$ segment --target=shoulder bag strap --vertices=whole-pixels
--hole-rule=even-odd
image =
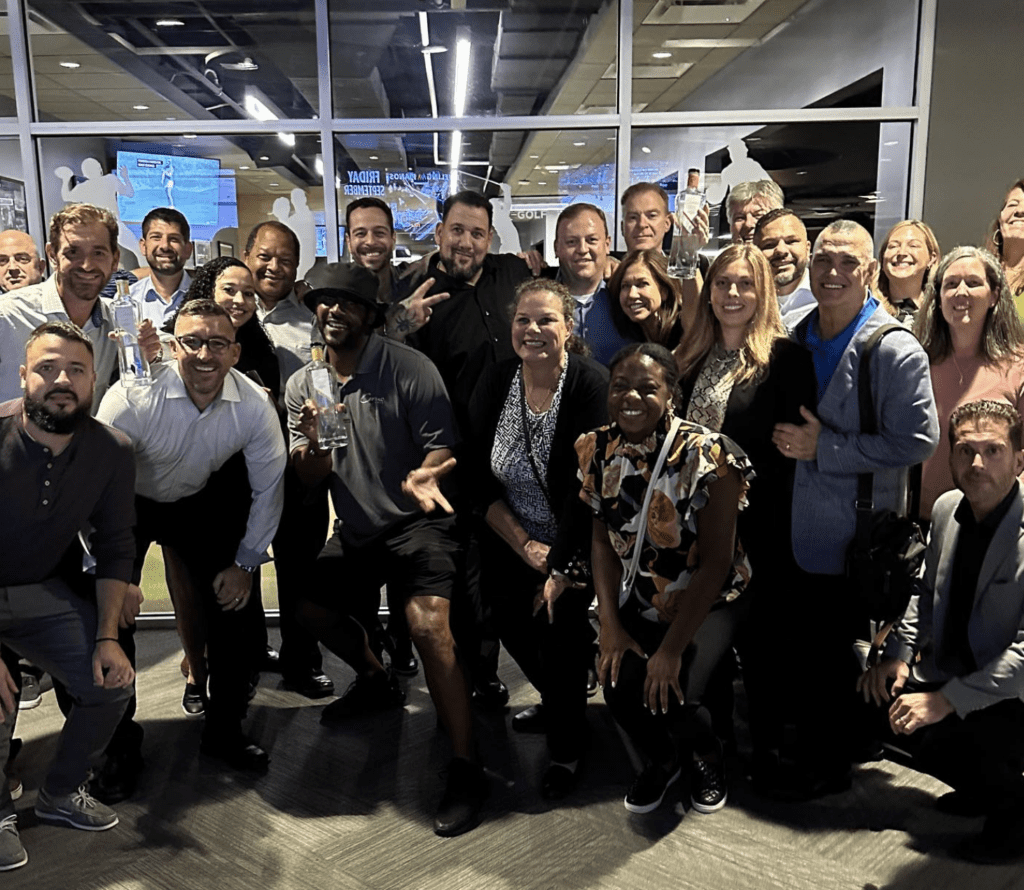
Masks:
[[[622,606],[632,588],[636,575],[646,532],[648,513],[656,481],[660,474],[682,422],[681,418],[674,416],[652,472],[646,491],[640,514],[639,521],[632,559],[623,577],[620,589],[620,606]]]

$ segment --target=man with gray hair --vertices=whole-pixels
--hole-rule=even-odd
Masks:
[[[783,455],[796,459],[791,522],[794,583],[778,601],[779,620],[793,639],[814,640],[814,665],[808,671],[802,647],[788,647],[793,661],[779,675],[800,677],[800,705],[790,716],[806,749],[795,752],[796,772],[768,781],[768,788],[790,798],[805,799],[847,788],[856,729],[854,686],[859,671],[851,644],[869,631],[859,592],[851,587],[844,574],[846,554],[855,533],[859,474],[872,474],[873,510],[905,512],[908,468],[928,458],[937,446],[939,430],[926,353],[910,331],[900,328],[878,341],[870,356],[870,385],[877,432],[862,432],[858,396],[858,371],[870,336],[883,325],[896,324],[869,290],[877,266],[870,234],[857,223],[840,219],[824,229],[813,247],[810,278],[816,305],[790,315],[792,336],[812,353],[819,392],[816,413],[808,405],[801,408],[804,424],[776,424],[773,440]],[[829,743],[821,745],[821,726],[828,726]],[[777,708],[788,706],[780,694]]]
[[[727,212],[733,243],[753,241],[754,230],[758,220],[770,211],[784,206],[785,199],[781,189],[773,180],[762,180],[741,182],[730,191],[727,203]]]
[[[17,230],[11,229],[0,232],[0,290],[6,293],[40,283],[45,275],[45,263],[40,257],[35,241],[27,233]]]

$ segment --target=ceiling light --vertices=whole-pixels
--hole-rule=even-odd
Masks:
[[[169,116],[164,119],[168,121],[174,121],[178,119],[174,116]]]
[[[80,63],[75,62],[71,61],[63,61],[59,62],[60,67],[68,69],[77,69],[81,67]]]
[[[585,141],[575,141],[573,144],[574,146],[579,147],[585,146]]]
[[[669,52],[652,52],[652,58],[659,59],[664,59],[671,58],[672,54]]]
[[[285,144],[290,147],[294,147],[296,142],[295,134],[283,133],[278,133],[278,138]]]
[[[883,142],[884,146],[893,146],[899,144],[897,140],[891,140],[893,141],[889,141]]]
[[[144,104],[137,104],[132,106],[133,110],[142,111],[149,110],[149,106]]]
[[[264,155],[260,156],[259,155],[259,160],[264,161],[269,161],[271,157]]]
[[[155,23],[157,27],[183,27],[185,23],[178,19],[167,18],[157,20]]]
[[[651,153],[651,149],[647,146],[641,146],[641,151],[646,154],[647,154]]]
[[[269,187],[279,187],[280,184],[276,182],[271,182],[270,184],[269,182]]]
[[[252,166],[248,165],[241,165],[237,168],[240,170],[250,170]]]
[[[370,155],[369,158],[371,160],[377,160],[380,158],[376,155]]]
[[[318,175],[322,177],[324,172],[323,162],[321,157],[317,156],[314,161],[315,170]]]
[[[431,45],[429,46],[424,46],[421,50],[422,54],[429,55],[448,52],[447,47],[436,45]]]
[[[458,167],[461,160],[462,146],[462,134],[459,130],[452,133],[452,140],[450,160],[450,194],[453,195],[457,192]]]
[[[797,170],[796,175],[804,176],[802,175],[807,175],[807,171],[798,171]]]
[[[454,113],[456,117],[464,117],[466,104],[470,63],[470,55],[471,45],[470,40],[462,38],[457,41],[456,54],[454,96]]]
[[[537,184],[537,185],[542,186],[546,186],[548,182],[544,181],[539,181]]]
[[[519,180],[518,183],[520,185],[529,185],[531,181],[527,180]]]
[[[530,159],[539,159],[539,155],[536,154],[532,154],[528,157],[530,157]]]
[[[224,63],[220,66],[225,69],[233,71],[255,71],[259,69],[259,65],[252,60],[252,58],[247,56],[241,62],[233,63]]]
[[[182,138],[187,139],[195,139],[197,138],[197,134],[191,134],[185,133],[187,134],[182,134]]]

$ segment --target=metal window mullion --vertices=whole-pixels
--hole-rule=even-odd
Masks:
[[[924,208],[925,184],[935,43],[936,34],[937,0],[922,0],[920,11],[917,76],[915,99],[919,114],[913,126],[914,135],[910,163],[910,180],[908,200],[908,213],[910,218],[922,219]]]
[[[633,6],[632,0],[619,0],[619,27],[617,73],[618,101],[618,130],[616,144],[616,189],[613,198],[613,215],[612,228],[615,233],[616,243],[620,240],[619,209],[618,197],[630,183],[632,114]]]
[[[32,135],[33,108],[30,58],[23,2],[19,0],[7,0],[10,47],[17,113],[17,135],[19,140],[22,168],[22,178],[25,191],[26,213],[29,234],[40,244],[46,244],[46,230],[42,206],[40,167]]]
[[[321,141],[321,157],[323,168],[322,184],[324,208],[327,262],[338,262],[341,253],[338,231],[338,198],[335,183],[335,160],[333,123],[333,78],[331,65],[330,26],[328,11],[328,0],[315,0],[318,72],[319,126]]]

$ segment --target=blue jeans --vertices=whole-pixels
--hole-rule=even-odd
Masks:
[[[66,796],[85,782],[89,770],[98,760],[114,731],[133,693],[133,688],[107,689],[94,685],[92,663],[97,625],[96,604],[77,595],[64,582],[54,578],[44,582],[0,588],[0,640],[23,657],[42,668],[66,686],[74,703],[59,737],[56,755],[43,787],[50,796]],[[14,722],[6,716],[0,727],[0,763],[6,763]],[[0,784],[0,816],[14,813],[7,782]]]

